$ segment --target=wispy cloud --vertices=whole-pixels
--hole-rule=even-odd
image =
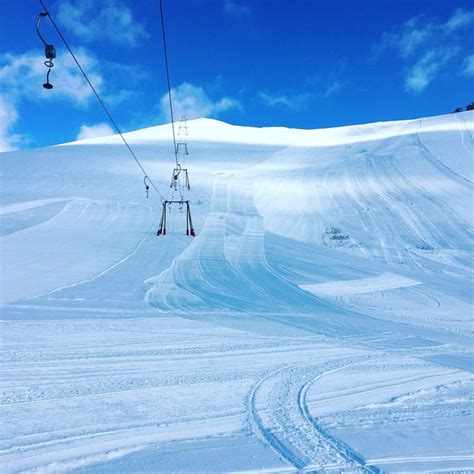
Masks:
[[[22,140],[20,135],[13,133],[12,129],[18,119],[18,115],[15,104],[12,99],[0,94],[0,152],[15,150]]]
[[[247,5],[237,0],[223,0],[223,10],[225,14],[233,16],[246,16],[250,14],[250,7]]]
[[[462,51],[465,42],[462,37],[462,31],[474,23],[474,10],[456,9],[445,22],[421,16],[413,17],[392,31],[384,33],[378,43],[373,47],[373,55],[377,60],[386,52],[395,52],[405,63],[405,87],[408,91],[419,93],[425,89],[450,62],[454,58]]]
[[[292,100],[287,96],[283,95],[273,95],[262,92],[261,91],[258,95],[258,96],[266,105],[273,106],[280,106],[282,105],[291,108],[292,104]]]
[[[466,58],[465,58],[464,62],[463,73],[466,75],[470,76],[474,76],[474,55],[471,55]]]
[[[76,140],[81,140],[86,139],[106,136],[114,134],[114,130],[106,123],[98,123],[100,124],[88,125],[82,125],[78,134],[76,137]]]
[[[317,76],[308,77],[305,85],[302,89],[307,91],[296,94],[280,93],[271,93],[267,91],[262,91],[257,94],[257,100],[269,107],[275,107],[286,108],[292,110],[302,110],[310,106],[316,100],[326,99],[340,91],[345,86],[343,82],[335,79],[331,80]]]
[[[457,53],[457,48],[446,48],[429,51],[425,54],[410,68],[406,77],[405,85],[408,90],[417,93],[421,92],[429,85],[439,72]]]
[[[344,83],[338,80],[334,80],[328,85],[326,89],[322,94],[323,98],[327,98],[335,94],[340,91],[343,87]]]
[[[116,0],[104,0],[99,3],[93,0],[68,0],[60,3],[57,14],[58,18],[62,25],[76,36],[80,37],[82,41],[91,42],[98,40],[107,40],[115,44],[121,44],[131,46],[138,46],[142,41],[150,36],[143,25],[136,18],[131,10],[126,4]]]
[[[304,108],[310,99],[313,97],[312,94],[306,93],[294,95],[276,94],[272,94],[264,92],[259,92],[257,95],[258,99],[262,101],[266,105],[272,107],[285,107],[289,109],[296,110]]]
[[[374,46],[374,51],[375,56],[379,56],[385,51],[390,49],[395,51],[403,58],[407,58],[415,54],[432,36],[435,28],[433,24],[425,20],[421,15],[410,19],[402,24],[400,27],[391,32],[387,32],[383,34],[379,43]]]
[[[199,86],[185,82],[180,85],[172,89],[173,106],[175,119],[179,119],[183,114],[189,119],[205,117],[217,117],[223,112],[232,109],[241,109],[241,104],[236,100],[229,97],[223,97],[217,100],[212,100],[203,88]],[[160,120],[170,121],[168,95],[164,93],[159,102],[159,112]]]
[[[305,79],[302,88],[306,91],[310,93],[311,97],[318,99],[327,99],[339,93],[348,85],[347,78],[348,78],[347,65],[345,60],[341,58],[334,63],[331,70],[325,70],[324,73],[319,72],[308,75]]]
[[[455,31],[461,28],[468,26],[474,22],[474,10],[465,10],[461,8],[457,9],[443,27],[446,31],[451,32]]]
[[[374,55],[379,55],[387,50],[394,50],[403,58],[409,58],[419,53],[421,49],[432,47],[439,43],[450,41],[456,41],[460,38],[453,38],[453,35],[460,30],[474,23],[474,11],[457,9],[446,22],[437,21],[430,19],[423,15],[411,18],[390,32],[384,33],[379,41],[374,47]]]

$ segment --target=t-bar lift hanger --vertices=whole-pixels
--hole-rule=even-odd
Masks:
[[[46,81],[42,86],[47,89],[52,89],[53,85],[49,82],[49,78],[51,70],[54,66],[53,59],[57,58],[56,57],[56,52],[55,47],[51,44],[47,43],[41,34],[40,29],[42,21],[45,17],[49,17],[49,13],[45,12],[40,12],[36,24],[36,30],[38,35],[40,39],[45,45],[45,53],[46,61],[43,62],[48,69],[46,77]]]

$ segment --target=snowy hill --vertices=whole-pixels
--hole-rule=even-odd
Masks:
[[[118,136],[90,139],[49,148],[3,153],[1,203],[1,291],[5,368],[2,416],[11,430],[2,434],[2,473],[36,469],[102,472],[144,471],[263,471],[267,472],[326,471],[421,471],[474,469],[472,422],[472,385],[474,112],[467,112],[437,117],[318,130],[240,127],[209,119],[190,120],[188,135],[177,138],[188,143],[191,209],[197,238],[185,236],[185,217],[176,206],[170,210],[167,236],[156,237],[162,204],[154,193],[146,200],[142,176]],[[163,195],[167,197],[174,160],[169,124],[125,134],[129,142]]]

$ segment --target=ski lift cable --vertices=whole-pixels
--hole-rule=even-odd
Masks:
[[[164,16],[163,9],[163,0],[160,0],[160,10],[161,26],[163,43],[163,47],[165,64],[166,72],[169,103],[172,130],[174,150],[176,166],[178,166],[178,152],[177,148],[175,128],[174,123],[174,117],[172,101],[171,88],[171,84],[169,71],[168,56],[166,39],[165,28]]]
[[[151,179],[143,166],[133,151],[108,109],[104,103],[79,62],[62,33],[49,12],[43,0],[39,0],[39,1],[61,39],[75,62],[103,109],[109,120],[121,138],[126,147],[134,159],[148,181],[160,197],[161,201],[163,201],[164,197]]]
[[[168,91],[169,106],[170,110],[175,160],[176,167],[173,172],[171,187],[172,189],[171,193],[173,197],[176,190],[177,193],[179,188],[180,200],[172,199],[164,201],[162,216],[157,235],[166,235],[166,228],[167,204],[171,211],[171,204],[178,204],[180,211],[186,203],[186,234],[195,237],[196,233],[193,227],[189,202],[189,200],[184,200],[184,198],[180,180],[182,168],[178,160],[178,149],[176,139],[173,108],[171,89],[171,84],[169,70],[167,46],[166,42],[165,25],[163,9],[163,0],[159,0],[162,36],[164,56],[166,71]],[[186,172],[186,179],[188,183],[187,170],[183,170]],[[189,183],[187,187],[189,190]]]

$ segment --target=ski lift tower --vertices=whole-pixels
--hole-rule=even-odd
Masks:
[[[190,207],[190,201],[184,197],[185,193],[191,189],[189,179],[188,170],[185,166],[186,158],[189,154],[188,146],[188,142],[176,142],[175,156],[176,158],[176,166],[173,170],[170,186],[171,190],[171,197],[163,202],[162,214],[159,228],[156,235],[166,235],[167,231],[167,215],[170,211],[172,205],[178,205],[181,212],[185,207],[186,219],[186,235],[194,237],[196,234],[193,226]],[[174,198],[175,193],[179,193],[179,199]],[[187,136],[187,123],[184,130]]]
[[[188,135],[188,126],[187,124],[188,120],[186,116],[182,114],[178,129],[178,136],[182,135],[182,134],[186,136]]]
[[[190,207],[190,201],[183,196],[190,188],[189,178],[187,168],[182,166],[181,163],[185,163],[185,157],[189,154],[187,144],[188,143],[176,141],[176,133],[173,109],[173,103],[172,90],[169,71],[168,56],[166,41],[165,24],[163,9],[163,0],[159,0],[161,22],[161,26],[163,41],[163,50],[166,74],[171,125],[175,159],[175,167],[173,170],[170,187],[171,189],[171,197],[163,202],[162,216],[157,235],[166,235],[167,229],[166,230],[167,213],[168,209],[171,209],[171,205],[178,204],[180,211],[186,205],[186,234],[195,237],[195,232],[192,223]],[[183,132],[187,135],[187,118],[182,116],[178,132]],[[174,198],[175,192],[179,193],[179,199]],[[184,182],[181,181],[184,177]]]
[[[171,179],[170,188],[174,188],[175,192],[179,190],[181,185],[182,184],[186,190],[190,190],[190,186],[188,172],[187,168],[184,167],[186,158],[189,154],[188,149],[188,144],[185,142],[177,142],[176,145],[177,151],[176,155],[178,158],[176,167],[173,170],[172,178]],[[183,178],[183,183],[180,182],[180,178]],[[183,165],[180,164],[183,163]]]

